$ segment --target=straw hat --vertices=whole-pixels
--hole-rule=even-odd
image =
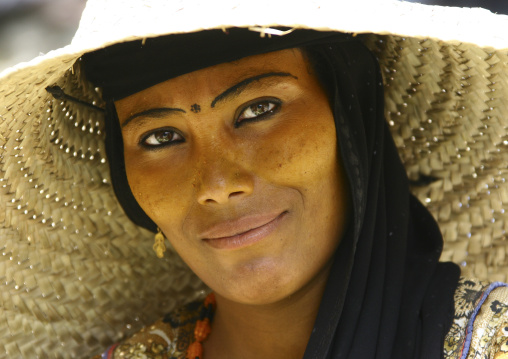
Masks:
[[[119,0],[90,0],[84,12],[80,27],[71,45],[0,73],[0,201],[3,207],[0,213],[0,357],[46,358],[88,357],[180,304],[202,294],[203,286],[174,253],[166,253],[165,259],[158,260],[152,250],[153,234],[132,224],[123,213],[112,191],[104,150],[102,112],[69,101],[54,99],[44,88],[57,84],[69,95],[103,107],[100,92],[83,78],[78,58],[85,52],[119,42],[166,34],[239,26],[260,32],[260,36],[280,36],[273,25],[353,32],[359,35],[379,58],[386,85],[386,116],[417,195],[438,220],[445,238],[445,248],[441,259],[462,263],[464,275],[506,281],[508,270],[506,231],[508,227],[508,184],[505,179],[508,169],[508,50],[508,17],[492,14],[486,10],[436,7],[389,0],[342,2],[334,0],[293,1]]]

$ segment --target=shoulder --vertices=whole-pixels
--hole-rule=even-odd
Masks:
[[[461,278],[455,293],[455,312],[453,324],[445,339],[444,346],[444,357],[448,359],[470,359],[474,358],[491,359],[508,359],[508,285],[500,282],[486,282],[473,279]]]
[[[101,355],[94,357],[94,359],[137,358],[154,358],[185,359],[187,348],[193,339],[196,322],[199,318],[203,306],[202,302],[192,302],[166,315],[151,325],[144,328],[129,338],[119,343],[112,345]]]

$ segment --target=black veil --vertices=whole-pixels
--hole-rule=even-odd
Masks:
[[[350,184],[353,207],[353,220],[337,251],[312,334],[303,359],[347,358],[351,359],[442,358],[444,338],[452,323],[454,308],[453,296],[459,276],[459,269],[455,264],[438,262],[442,248],[442,237],[433,216],[409,193],[408,180],[384,118],[382,77],[376,59],[362,43],[350,35],[299,30],[281,37],[263,37],[245,29],[230,29],[227,33],[217,30],[163,37],[114,45],[83,56],[84,72],[92,82],[103,89],[103,97],[106,101],[106,147],[114,190],[127,215],[137,224],[154,231],[156,227],[137,204],[127,182],[123,158],[122,138],[113,102],[162,81],[202,68],[252,55],[294,47],[305,48],[329,93],[343,165]]]
[[[309,341],[304,358],[349,358],[353,359],[376,358],[442,358],[444,339],[452,323],[454,311],[453,295],[459,276],[459,268],[451,263],[438,263],[443,243],[441,234],[436,222],[424,206],[409,193],[409,183],[384,117],[383,82],[376,59],[360,41],[351,40],[307,47],[310,55],[317,58],[318,70],[332,92],[332,102],[343,163],[350,185],[354,209],[354,223],[339,247],[321,304],[313,333]]]

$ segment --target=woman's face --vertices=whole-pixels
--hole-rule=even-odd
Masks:
[[[334,120],[327,97],[300,49],[290,49],[246,58],[196,71],[158,84],[115,103],[122,129],[128,182],[137,201],[150,218],[156,223],[185,262],[210,288],[223,297],[242,303],[259,304],[273,303],[299,291],[327,276],[330,263],[346,225],[348,206],[347,186],[338,159]]]

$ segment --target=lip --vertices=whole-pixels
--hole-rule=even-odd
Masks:
[[[236,220],[223,222],[213,226],[202,234],[203,241],[212,247],[218,249],[234,249],[247,246],[259,241],[266,237],[276,229],[287,213],[287,211],[283,211],[283,213],[256,215],[243,217]]]

